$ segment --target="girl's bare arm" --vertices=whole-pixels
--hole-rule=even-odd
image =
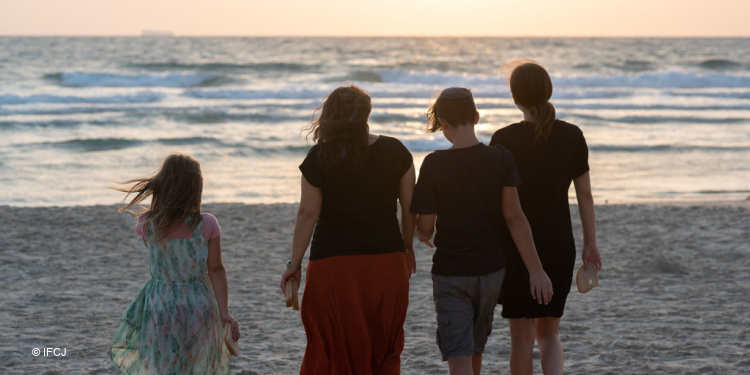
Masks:
[[[584,241],[583,239],[582,259],[585,269],[590,264],[594,265],[599,272],[602,266],[601,257],[598,248],[596,236],[595,219],[595,208],[591,189],[590,176],[589,171],[582,175],[577,177],[573,180],[577,199],[579,212],[582,225]]]
[[[237,321],[228,313],[228,283],[225,268],[222,261],[221,252],[220,235],[209,240],[209,250],[207,262],[207,266],[208,276],[212,284],[220,315],[222,321],[230,323],[232,331],[232,338],[236,341],[240,338],[240,334]]]

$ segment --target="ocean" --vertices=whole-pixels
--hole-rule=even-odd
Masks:
[[[168,152],[186,152],[201,161],[204,175],[204,202],[270,203],[299,201],[299,166],[311,144],[303,130],[326,94],[344,83],[355,83],[373,95],[370,131],[399,138],[413,152],[417,168],[427,153],[451,146],[440,134],[425,134],[425,111],[435,91],[452,85],[472,88],[482,117],[476,131],[486,143],[495,130],[521,119],[498,67],[515,58],[532,58],[547,67],[553,78],[553,99],[559,118],[580,126],[588,141],[593,190],[596,203],[665,202],[679,200],[744,199],[750,195],[750,39],[566,38],[392,38],[34,37],[0,37],[0,205],[27,206],[70,206],[118,203],[124,195],[106,188],[119,181],[153,173]]]

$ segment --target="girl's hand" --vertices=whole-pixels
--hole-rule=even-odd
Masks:
[[[539,304],[543,303],[546,305],[550,302],[553,295],[553,289],[552,284],[546,273],[543,271],[538,271],[530,274],[530,278],[531,294],[533,299],[537,300]]]
[[[582,252],[582,259],[585,271],[590,264],[596,267],[597,271],[601,271],[602,265],[601,257],[598,249],[597,245],[584,245]]]
[[[411,275],[416,273],[416,263],[414,251],[411,247],[406,247],[406,251],[405,254],[407,269],[409,273],[409,277],[411,277]]]
[[[232,338],[234,341],[238,341],[240,337],[240,332],[238,323],[230,314],[226,313],[225,314],[221,314],[221,319],[223,323],[230,323],[231,326]]]
[[[294,270],[290,269],[286,269],[284,273],[282,275],[282,279],[280,285],[281,290],[285,297],[286,297],[286,284],[287,280],[294,277],[299,286],[300,285],[301,279],[301,269]]]

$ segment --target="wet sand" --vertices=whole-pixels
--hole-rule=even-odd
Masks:
[[[567,374],[748,374],[750,368],[750,201],[597,206],[598,239],[604,262],[599,287],[587,294],[579,294],[573,285],[561,326]],[[0,373],[48,374],[117,374],[108,357],[108,349],[126,304],[149,278],[145,248],[133,231],[133,219],[112,206],[27,208],[4,206],[0,238],[0,283],[3,287],[0,308]],[[230,359],[232,374],[297,374],[305,348],[305,335],[298,312],[286,308],[277,283],[290,252],[296,205],[208,204],[203,209],[216,215],[222,227],[223,256],[229,279],[230,312],[239,320],[242,332],[241,355]],[[404,374],[447,373],[447,364],[441,362],[434,335],[436,327],[429,270],[432,251],[417,245],[418,273],[411,279],[410,304],[405,326],[406,342],[401,364]],[[507,374],[510,347],[507,322],[502,319],[498,305],[493,331],[484,354],[484,374]],[[34,348],[61,348],[67,355],[31,355]],[[580,258],[581,237],[576,208],[572,207]],[[541,373],[537,354],[536,373]]]

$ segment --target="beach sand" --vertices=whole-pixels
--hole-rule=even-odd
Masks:
[[[601,205],[597,207],[598,238],[604,264],[599,287],[587,294],[579,294],[573,285],[561,326],[567,374],[748,374],[750,368],[750,201],[644,205]],[[3,289],[0,299],[0,373],[61,374],[116,374],[107,351],[126,305],[149,278],[145,247],[133,231],[133,219],[112,206],[22,208],[5,206],[3,212],[0,239],[0,283]],[[278,283],[290,250],[296,205],[206,204],[203,210],[216,214],[222,227],[223,257],[229,280],[230,312],[241,322],[241,356],[230,358],[232,374],[297,374],[305,348],[305,335],[298,312],[286,308]],[[432,251],[417,245],[418,272],[411,280],[410,304],[405,326],[406,343],[402,358],[403,374],[447,373],[447,364],[441,361],[435,341],[435,321],[429,273]],[[510,348],[507,323],[497,307],[493,331],[484,354],[484,374],[507,374]],[[65,348],[66,356],[32,356],[33,348]],[[576,206],[572,206],[574,227],[580,255],[581,236]],[[536,352],[536,373],[541,373]]]

